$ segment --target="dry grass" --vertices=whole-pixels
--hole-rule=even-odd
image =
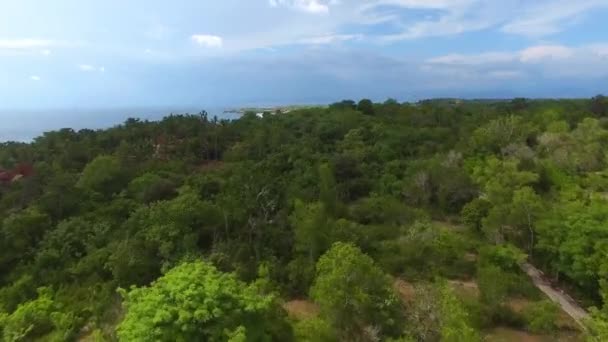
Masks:
[[[414,286],[412,284],[401,279],[396,279],[393,284],[393,287],[399,296],[402,301],[406,303],[412,302],[414,299],[416,294],[416,290]]]
[[[479,298],[480,294],[478,284],[473,280],[466,281],[454,280],[450,280],[449,283],[452,287],[456,293],[458,295],[463,298]]]
[[[316,317],[319,313],[319,309],[318,305],[310,301],[306,300],[292,300],[283,304],[283,307],[287,312],[290,317],[297,320],[302,320],[311,318]]]

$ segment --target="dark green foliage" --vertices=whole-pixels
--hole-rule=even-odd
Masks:
[[[172,181],[155,174],[147,173],[131,181],[127,187],[129,195],[131,196],[140,202],[147,204],[153,202],[170,199],[177,194],[175,185]]]
[[[374,115],[374,109],[372,101],[368,99],[361,99],[357,105],[357,110],[367,115]]]
[[[77,187],[97,192],[107,196],[111,195],[119,191],[125,186],[126,174],[117,158],[110,156],[99,156],[89,163],[85,168],[77,184]]]
[[[468,227],[476,232],[481,233],[482,227],[482,219],[486,217],[491,207],[491,203],[486,200],[481,198],[477,198],[470,202],[464,206],[461,213],[462,221]]]

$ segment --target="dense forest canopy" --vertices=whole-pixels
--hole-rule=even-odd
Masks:
[[[490,101],[430,100],[417,103],[344,101],[322,108],[304,108],[285,113],[246,114],[234,122],[208,117],[207,113],[169,116],[157,122],[129,119],[123,124],[104,130],[62,130],[46,133],[29,143],[4,142],[0,146],[0,340],[6,341],[291,341],[479,341],[499,326],[530,333],[602,341],[608,340],[608,221],[608,99],[599,96],[589,100],[530,100]],[[537,291],[520,268],[527,261],[545,272],[547,278],[569,291],[591,314],[583,330],[561,324],[559,308]],[[474,294],[463,293],[455,283],[474,284]],[[513,298],[528,301],[524,311],[513,308]],[[293,302],[308,306],[307,313],[293,312]]]

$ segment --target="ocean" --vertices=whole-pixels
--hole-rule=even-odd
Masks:
[[[133,108],[111,109],[69,109],[37,110],[0,110],[0,142],[15,141],[27,142],[46,132],[66,128],[77,130],[86,128],[91,129],[99,129],[112,127],[122,123],[129,118],[138,118],[144,120],[158,120],[170,114],[196,114],[203,110],[207,111],[211,119],[214,115],[221,119],[237,119],[241,114],[234,112],[225,112],[227,108]]]

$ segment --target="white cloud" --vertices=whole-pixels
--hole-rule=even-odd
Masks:
[[[78,69],[84,72],[96,72],[94,71],[103,72],[101,73],[105,72],[105,67],[101,66],[102,67],[93,66],[95,65],[85,64],[80,64],[79,66],[78,64]]]
[[[545,0],[541,1],[531,1],[524,6],[524,10],[512,19],[501,28],[503,32],[535,37],[540,37],[564,31],[565,27],[576,21],[581,15],[592,10],[604,7],[608,7],[608,1],[604,0],[579,0],[575,1],[567,0]]]
[[[505,33],[536,37],[542,37],[563,31],[583,15],[593,10],[605,7],[608,8],[608,0],[545,0],[523,1],[467,0],[370,0],[365,2],[360,7],[360,15],[370,21],[389,22],[403,29],[399,32],[389,34],[381,39],[385,41],[394,41],[416,39],[425,37],[454,35],[487,29],[499,29]],[[436,17],[425,15],[417,19],[393,13],[388,15],[386,10],[378,10],[387,5],[408,9],[433,11]]]
[[[574,52],[571,48],[559,45],[543,45],[539,46],[536,46],[525,49],[520,52],[519,55],[520,60],[525,63],[532,62],[538,62],[549,58],[556,59],[565,59],[573,56]]]
[[[52,51],[49,49],[45,49],[41,51],[41,54],[45,56],[47,56],[51,55]]]
[[[432,64],[457,65],[477,65],[487,63],[497,63],[508,62],[512,61],[514,57],[512,53],[498,52],[490,52],[473,55],[453,54],[431,58],[426,61]]]
[[[472,65],[495,64],[516,62],[527,63],[536,63],[551,60],[567,59],[572,57],[576,54],[576,49],[560,45],[537,45],[519,51],[511,52],[488,52],[477,54],[472,54],[468,55],[462,54],[451,54],[427,59],[427,63],[433,64],[452,65]]]
[[[272,7],[279,7],[281,6],[288,7],[314,14],[327,14],[330,10],[330,6],[339,3],[335,0],[326,1],[322,0],[269,0],[269,5]]]
[[[593,44],[573,47],[560,45],[544,45],[532,46],[518,51],[506,52],[489,52],[468,55],[460,54],[453,54],[427,59],[423,65],[423,70],[430,72],[439,72],[443,74],[475,75],[495,79],[503,79],[522,78],[528,76],[552,78],[568,77],[575,78],[587,78],[608,77],[608,64],[606,60],[608,56],[608,44]]]
[[[221,48],[223,45],[223,40],[221,37],[213,35],[201,34],[196,34],[191,36],[192,40],[199,45],[211,48]]]
[[[35,75],[31,75],[33,76],[30,76],[30,80],[35,81],[37,82],[41,80],[41,77]]]
[[[356,40],[360,40],[364,37],[361,35],[333,34],[335,35],[326,35],[307,38],[300,40],[301,43],[306,44],[320,45],[325,44],[333,44],[331,43],[350,41]]]

